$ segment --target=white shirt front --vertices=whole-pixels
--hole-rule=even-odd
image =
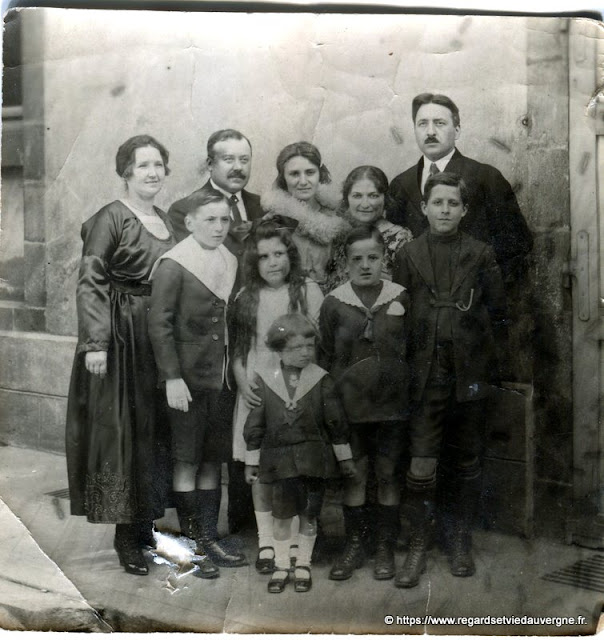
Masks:
[[[424,154],[423,160],[424,159],[423,169],[421,181],[421,191],[423,195],[423,193],[426,181],[430,175],[430,168],[433,162],[436,165],[440,172],[443,172],[456,150],[454,146],[450,153],[436,161],[429,160]]]
[[[234,194],[232,194],[220,187],[210,178],[210,182],[213,188],[220,192],[230,201],[232,196],[234,195],[238,198],[237,207],[241,216],[242,221],[248,221],[248,218],[242,196],[242,192],[240,191]]]

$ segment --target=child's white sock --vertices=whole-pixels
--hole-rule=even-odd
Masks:
[[[259,549],[266,547],[274,547],[273,532],[273,517],[271,511],[263,512],[265,511],[255,511],[255,515],[258,531],[258,541]],[[271,557],[270,552],[260,551],[260,557]]]
[[[296,566],[310,566],[311,562],[312,554],[317,536],[318,535],[307,536],[300,533],[298,537],[298,551],[297,555]]]
[[[289,550],[291,539],[288,539],[283,541],[278,540],[274,540],[273,544],[275,552],[275,570],[289,570],[290,563],[289,556]]]
[[[294,558],[298,556],[299,533],[300,521],[299,516],[295,515],[292,519],[291,532],[290,550],[289,552],[290,558],[294,557]]]

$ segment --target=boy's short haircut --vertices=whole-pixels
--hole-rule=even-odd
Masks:
[[[229,200],[220,192],[214,189],[208,189],[206,190],[202,190],[194,196],[192,203],[192,207],[186,215],[193,217],[198,214],[200,209],[209,204],[223,202],[230,206]]]
[[[372,239],[379,245],[380,245],[383,251],[385,250],[385,242],[381,233],[374,224],[364,224],[362,225],[356,226],[346,235],[344,242],[345,255],[348,256],[349,247],[354,243],[363,240]]]
[[[282,351],[286,346],[288,341],[292,338],[298,336],[305,338],[318,338],[317,331],[315,327],[306,316],[298,313],[291,313],[278,317],[270,327],[267,333],[266,342],[267,347],[273,351]]]
[[[430,176],[426,182],[422,199],[423,203],[427,203],[430,197],[431,192],[435,186],[439,185],[450,186],[459,188],[463,206],[468,204],[468,189],[466,184],[462,177],[459,174],[451,172],[441,172]]]

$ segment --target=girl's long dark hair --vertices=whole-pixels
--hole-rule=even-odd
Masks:
[[[255,341],[260,290],[267,285],[260,275],[258,268],[259,256],[257,246],[260,241],[275,238],[279,239],[286,247],[290,265],[290,271],[287,279],[289,294],[289,312],[307,315],[308,311],[306,296],[306,276],[302,269],[300,256],[289,231],[285,228],[277,226],[274,222],[268,221],[260,223],[254,232],[245,251],[243,259],[243,287],[236,301],[232,320],[235,337],[234,356],[242,359],[243,364],[246,365],[247,355]]]

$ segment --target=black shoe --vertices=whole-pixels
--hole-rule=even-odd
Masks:
[[[416,541],[412,540],[409,551],[404,562],[403,566],[396,576],[395,582],[395,586],[401,588],[411,588],[417,586],[421,575],[426,570],[426,551],[423,539],[419,545]]]
[[[138,523],[138,542],[141,547],[154,548],[158,547],[154,536],[154,525],[153,521],[147,521]]]
[[[114,540],[114,548],[117,552],[120,563],[124,568],[126,572],[135,575],[146,575],[150,572],[148,566],[141,549],[132,545],[124,545],[116,540]]]
[[[449,557],[450,572],[453,576],[460,577],[469,577],[475,574],[476,569],[471,552],[471,534],[464,529],[454,531],[451,541]]]
[[[294,571],[294,590],[297,592],[307,592],[311,589],[312,585],[312,580],[311,571],[309,566],[296,566]],[[301,577],[297,576],[295,572],[299,570],[307,572],[308,576]]]
[[[268,547],[266,546],[259,548],[258,555],[255,563],[255,567],[258,573],[262,574],[266,574],[274,572],[274,551],[273,547]],[[269,558],[261,558],[260,553],[265,550],[269,550],[273,551],[273,557]]]
[[[354,534],[347,539],[343,553],[335,562],[329,574],[329,579],[334,580],[348,580],[353,574],[354,570],[361,568],[365,560],[365,554],[361,537]]]
[[[285,587],[289,581],[289,571],[285,569],[276,569],[268,583],[267,587],[269,593],[281,593],[284,591]]]
[[[394,551],[393,549],[394,543],[388,540],[378,538],[375,555],[373,575],[375,580],[389,580],[393,578],[395,574],[395,564]]]
[[[203,548],[209,559],[213,564],[219,567],[226,567],[231,568],[245,566],[248,564],[246,557],[243,554],[229,551],[222,546],[218,540],[209,541],[203,540],[202,542]]]
[[[219,577],[220,573],[219,568],[211,562],[207,555],[203,554],[196,555],[191,562],[196,565],[197,569],[194,575],[203,579],[214,579]]]

